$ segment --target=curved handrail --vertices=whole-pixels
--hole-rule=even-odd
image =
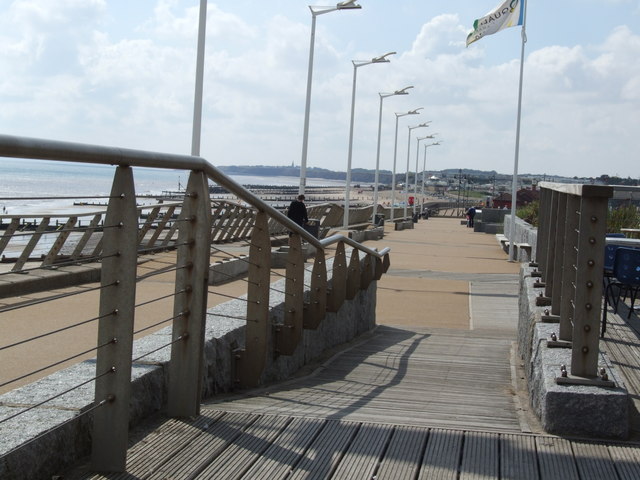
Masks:
[[[389,252],[389,247],[379,251],[368,248],[341,234],[335,235],[320,241],[293,221],[227,176],[202,157],[111,147],[7,135],[0,135],[0,156],[18,158],[23,158],[111,165],[203,171],[211,179],[252,206],[267,213],[288,229],[299,234],[310,244],[322,250],[328,245],[342,241],[362,251],[380,258]]]

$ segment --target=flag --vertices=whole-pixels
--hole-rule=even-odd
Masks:
[[[466,42],[467,46],[487,35],[490,35],[507,28],[515,26],[522,25],[524,20],[524,0],[506,0],[482,18],[475,20],[472,32],[468,34]]]

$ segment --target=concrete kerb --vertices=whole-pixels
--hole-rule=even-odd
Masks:
[[[15,480],[48,478],[67,468],[90,451],[91,415],[78,415],[91,409],[93,402],[95,367],[95,360],[88,360],[0,396],[0,418],[6,418],[31,407],[30,412],[5,422],[0,440],[0,479]],[[302,342],[292,356],[270,358],[261,380],[266,383],[288,378],[305,365],[321,357],[326,350],[348,342],[375,328],[375,313],[377,282],[373,281],[368,290],[361,290],[353,300],[345,302],[337,313],[328,313],[317,330],[305,330]],[[235,387],[233,351],[244,346],[245,321],[232,318],[246,316],[246,301],[242,297],[209,309],[207,313],[203,387],[203,399],[230,391]],[[166,328],[135,341],[132,358],[136,359],[132,371],[132,392],[130,404],[130,425],[134,425],[144,418],[162,409],[167,399],[167,375],[170,356],[171,328]],[[284,295],[274,290],[285,291],[285,279],[275,283],[270,299],[275,323],[282,322],[279,314]],[[38,405],[56,395],[62,395],[54,401]],[[331,258],[327,263],[328,276],[331,277]],[[311,272],[307,272],[306,284],[310,284]]]
[[[566,386],[557,384],[554,379],[560,376],[561,365],[565,365],[570,371],[571,359],[571,349],[547,348],[547,341],[553,332],[558,333],[558,325],[540,322],[545,308],[536,306],[537,289],[533,285],[537,279],[531,276],[533,268],[523,265],[521,269],[520,292],[520,310],[518,330],[518,343],[520,355],[524,362],[531,405],[541,422],[542,427],[549,433],[561,435],[582,436],[593,438],[627,438],[629,433],[629,402],[628,393],[620,374],[605,355],[601,353],[598,368],[604,367],[610,379],[615,382],[617,388],[605,388],[593,386]]]

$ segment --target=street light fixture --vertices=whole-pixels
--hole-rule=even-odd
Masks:
[[[396,176],[396,167],[397,151],[398,129],[398,118],[409,115],[417,115],[421,113],[418,111],[423,109],[423,106],[405,113],[395,113],[396,118],[395,127],[394,154],[393,162],[392,181],[391,211],[390,221],[394,221],[395,205],[395,198]]]
[[[397,90],[392,93],[379,93],[380,100],[379,117],[378,131],[377,146],[376,163],[374,187],[373,208],[372,223],[375,227],[376,224],[376,218],[378,203],[379,173],[380,154],[381,136],[382,111],[384,98],[397,95],[408,95],[407,90],[415,87],[411,86],[408,86],[400,90]]]
[[[431,121],[429,121],[413,127],[409,126],[408,129],[408,136],[407,159],[406,171],[405,182],[405,193],[404,214],[405,219],[408,213],[409,187],[409,179],[410,157],[410,147],[411,131],[417,128],[428,127]]]
[[[424,207],[425,187],[426,162],[426,157],[427,149],[428,147],[437,146],[441,144],[441,143],[442,142],[438,141],[424,146],[423,170],[422,177],[422,191],[421,189],[422,200],[421,211],[423,211]],[[434,136],[436,135],[438,134],[434,134]]]
[[[362,7],[354,2],[357,0],[350,0],[337,3],[334,7],[309,6],[312,16],[308,70],[305,109],[304,125],[303,130],[303,140],[300,173],[300,179],[299,194],[304,194],[306,183],[306,174],[310,111],[313,65],[315,37],[316,21],[317,16],[335,11],[342,10],[360,9]]]
[[[417,194],[418,176],[417,178],[418,168],[419,147],[421,141],[427,139],[435,139],[435,134],[417,138],[416,155],[416,161],[414,179],[414,196],[413,211],[413,215],[415,216],[417,204]]]
[[[351,187],[351,175],[352,153],[353,139],[354,119],[355,107],[356,89],[357,69],[362,66],[379,63],[388,63],[391,61],[387,57],[396,53],[397,52],[389,52],[381,56],[375,57],[368,61],[352,61],[353,67],[353,81],[352,90],[351,113],[348,152],[346,179],[346,185],[345,200],[343,220],[343,226],[346,230],[349,225],[350,189]]]

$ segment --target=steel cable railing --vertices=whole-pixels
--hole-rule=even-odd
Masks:
[[[246,344],[242,352],[233,353],[241,386],[258,383],[265,365],[268,330],[274,327],[270,317],[277,315],[283,319],[278,335],[278,355],[290,355],[301,343],[304,287],[310,289],[309,316],[304,325],[316,325],[328,310],[336,312],[346,295],[369,283],[374,267],[388,262],[388,249],[374,250],[340,234],[319,240],[266,203],[224,175],[202,158],[4,136],[0,135],[0,156],[5,156],[115,165],[115,175],[107,209],[100,221],[113,227],[94,224],[82,232],[93,229],[98,235],[90,249],[101,264],[101,285],[98,317],[89,320],[99,321],[97,371],[108,365],[117,366],[113,376],[96,378],[96,400],[112,394],[114,399],[95,411],[93,465],[100,470],[121,469],[127,446],[112,439],[126,436],[132,363],[171,346],[171,360],[167,366],[168,414],[180,416],[194,415],[199,406],[199,390],[202,377],[202,346],[208,294],[243,301],[247,307],[246,316],[212,314],[246,322]],[[179,218],[159,218],[159,209],[153,209],[145,221],[141,221],[134,199],[133,168],[165,168],[191,171],[187,192],[180,204]],[[205,282],[210,270],[211,242],[241,241],[250,250],[247,257],[232,255],[248,265],[246,298],[208,288]],[[141,355],[131,356],[132,336],[144,334],[172,322],[172,341],[158,345]],[[267,269],[273,236],[292,233],[285,274]],[[173,301],[173,315],[148,320],[147,324],[132,327],[136,310],[159,301]],[[153,299],[134,299],[145,281],[163,283],[155,279],[169,273],[175,273],[175,283],[165,286],[174,289],[175,293],[162,292]],[[211,206],[207,189],[208,178],[252,207],[221,202]],[[138,255],[155,253],[168,247],[175,251],[176,261],[142,266],[137,264]],[[309,286],[304,279],[306,270],[297,243],[302,239],[317,250]],[[324,249],[334,245],[341,259],[333,264],[333,292],[328,292]],[[58,258],[59,244],[48,259],[55,265],[67,260]],[[271,286],[271,275],[283,278],[284,288]],[[80,258],[85,246],[74,248],[73,261]],[[344,253],[345,244],[355,249],[349,260]],[[73,227],[64,226],[58,234],[74,234]],[[91,321],[76,322],[76,329]],[[117,312],[118,322],[108,321]],[[68,331],[64,328],[52,328],[60,333]]]

